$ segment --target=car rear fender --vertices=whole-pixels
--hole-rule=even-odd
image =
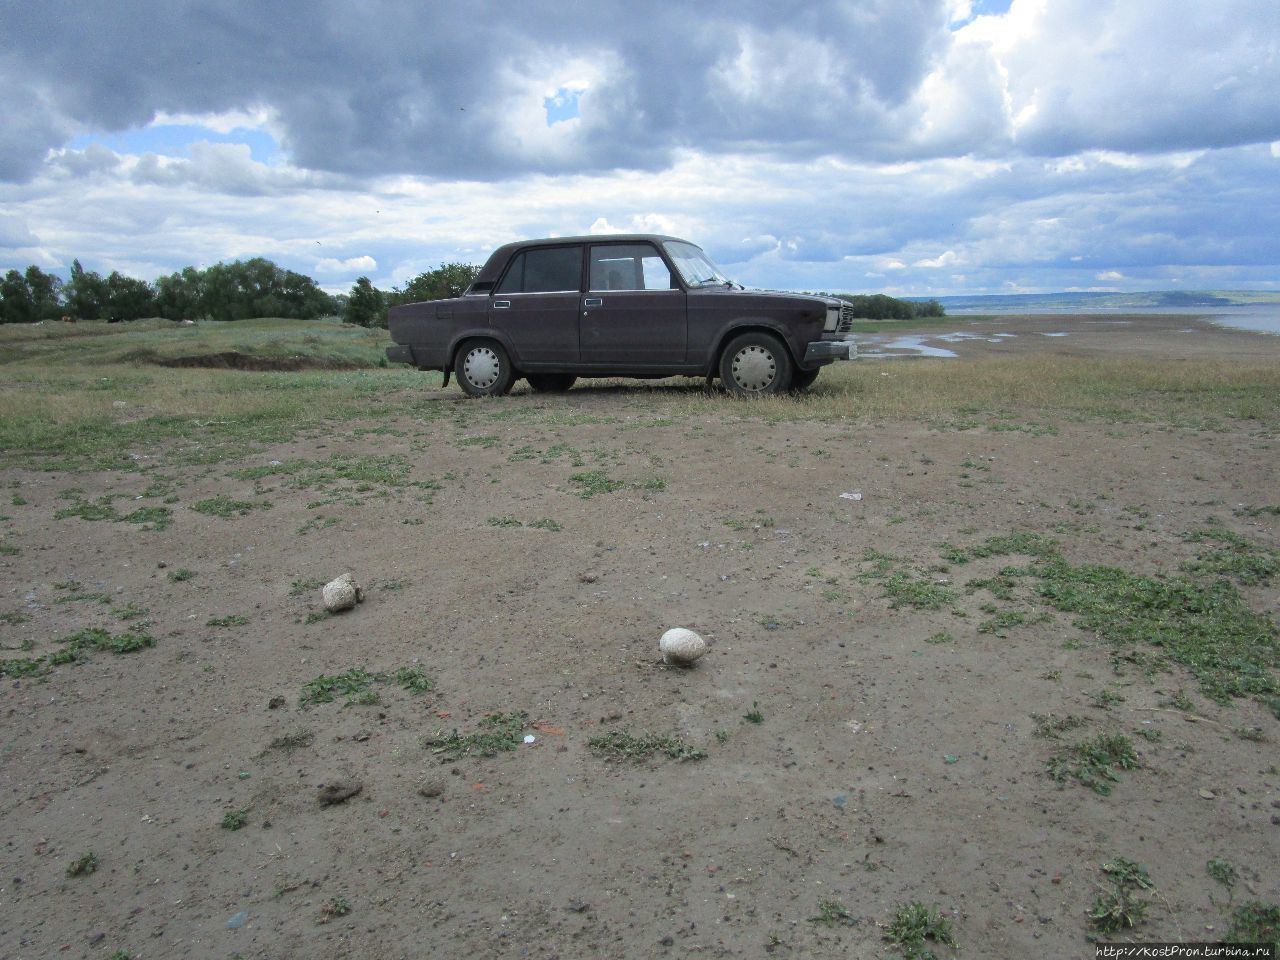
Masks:
[[[468,340],[481,339],[496,341],[502,345],[515,368],[520,369],[520,358],[517,351],[504,331],[490,326],[476,326],[467,328],[459,332],[455,333],[449,344],[447,368],[452,369],[457,357],[457,353],[461,345]]]

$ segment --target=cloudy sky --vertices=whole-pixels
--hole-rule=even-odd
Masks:
[[[753,0],[641,3],[630,0],[422,0],[114,0],[0,0],[0,269],[33,263],[64,274],[74,256],[88,268],[152,278],[185,266],[263,255],[341,291],[363,273],[384,289],[446,261],[480,262],[494,246],[513,239],[617,230],[673,233],[699,242],[736,278],[752,286],[925,295],[1073,290],[1280,289],[1280,1],[1268,0],[815,0],[795,5]]]

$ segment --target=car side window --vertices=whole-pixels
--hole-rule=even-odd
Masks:
[[[581,260],[582,254],[581,247],[557,247],[526,250],[516,256],[495,292],[499,294],[561,292],[576,292],[580,290],[582,266]]]
[[[592,246],[590,260],[590,288],[591,292],[631,290],[668,290],[674,287],[671,271],[653,246],[646,244],[614,244]]]

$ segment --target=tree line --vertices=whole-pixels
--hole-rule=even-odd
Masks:
[[[874,320],[907,320],[921,318],[945,316],[945,311],[941,303],[934,299],[926,301],[913,301],[894,298],[883,294],[865,295],[835,294],[835,296],[853,306],[857,317]]]
[[[0,322],[19,323],[67,318],[90,320],[127,321],[151,316],[175,320],[200,319],[233,320],[272,316],[306,319],[337,313],[342,303],[319,288],[311,278],[287,269],[261,257],[248,260],[217,264],[203,270],[191,266],[150,283],[113,271],[105,278],[95,271],[85,271],[78,260],[74,261],[67,281],[32,264],[23,273],[11,268],[0,282]]]

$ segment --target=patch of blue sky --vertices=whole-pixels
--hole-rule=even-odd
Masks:
[[[563,87],[544,99],[543,103],[546,114],[547,127],[579,117],[579,100],[583,90]]]
[[[971,0],[969,17],[950,23],[950,30],[955,31],[970,23],[978,16],[1003,15],[1008,12],[1013,0]]]
[[[181,157],[188,156],[191,144],[201,141],[242,144],[249,146],[252,160],[265,164],[276,163],[281,157],[280,147],[274,137],[264,130],[236,129],[227,133],[222,133],[203,126],[191,124],[155,124],[148,127],[113,133],[80,135],[68,144],[71,149],[82,150],[91,144],[97,143],[120,154],[141,154],[150,153],[164,156]]]

